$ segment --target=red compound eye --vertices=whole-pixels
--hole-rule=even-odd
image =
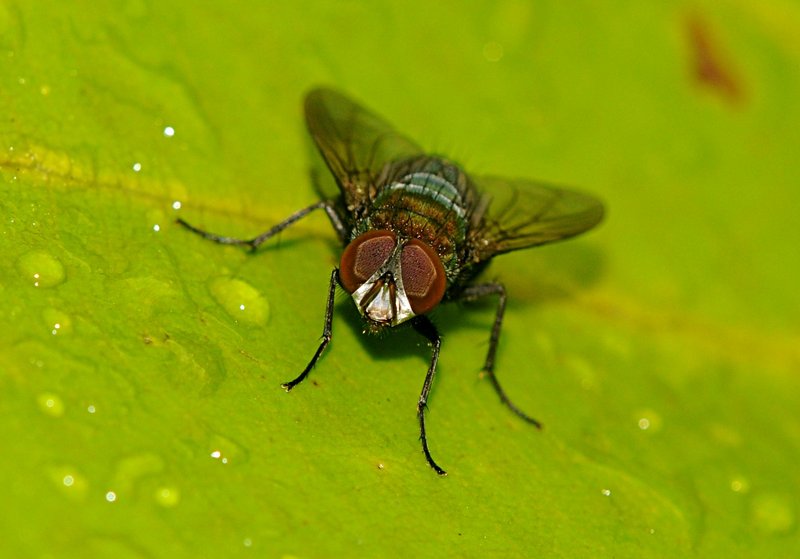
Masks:
[[[413,311],[418,315],[424,314],[434,308],[441,300],[444,294],[446,286],[446,278],[444,269],[439,257],[430,246],[417,239],[411,239],[402,250],[401,259],[403,286]]]
[[[396,245],[396,237],[394,233],[388,230],[376,230],[362,234],[348,244],[341,257],[339,274],[342,285],[351,295],[378,270],[387,260],[391,255]]]

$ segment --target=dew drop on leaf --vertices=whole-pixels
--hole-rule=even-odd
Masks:
[[[47,329],[54,336],[62,336],[71,332],[72,328],[72,321],[69,315],[53,308],[48,308],[43,311],[42,315]]]
[[[88,487],[88,483],[85,477],[73,467],[68,465],[53,466],[47,470],[47,474],[57,490],[68,497],[79,500],[84,498]]]
[[[179,504],[180,500],[180,492],[176,487],[170,486],[160,486],[155,493],[155,501],[160,505],[166,508],[172,508]]]
[[[65,278],[65,273],[63,264],[55,257],[44,251],[32,251],[18,258],[17,267],[24,279],[35,287],[53,287],[63,282]]]
[[[264,324],[269,319],[269,306],[267,301],[259,291],[249,284],[240,280],[229,278],[216,278],[210,282],[210,290],[213,297],[222,308],[237,321],[253,324]]]
[[[64,413],[64,405],[60,397],[55,394],[49,392],[40,394],[37,398],[37,401],[40,409],[46,414],[53,417],[61,417]]]
[[[248,460],[248,453],[238,444],[228,438],[218,434],[213,434],[209,441],[209,446],[208,455],[213,459],[217,460],[223,464],[241,464]]]

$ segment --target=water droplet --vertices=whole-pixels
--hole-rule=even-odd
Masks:
[[[173,137],[175,134],[175,129],[171,126],[166,126],[163,131],[164,136],[167,137]]]
[[[252,539],[248,537],[245,537],[243,541],[243,545],[248,548],[252,546]]]
[[[72,324],[71,319],[68,315],[53,308],[47,308],[42,313],[46,326],[52,335],[57,335],[62,336],[71,332],[72,328]]]
[[[177,210],[181,209],[182,205],[183,204],[179,201],[177,200],[172,203],[172,208],[175,210]]]
[[[638,428],[643,431],[653,432],[657,432],[661,429],[663,422],[661,416],[653,410],[645,408],[646,409],[641,409],[635,412],[635,415]]]
[[[88,413],[93,414],[96,412],[96,409],[94,405],[88,405],[87,410]]]
[[[211,457],[220,461],[221,463],[226,464],[228,463],[228,458],[219,450],[215,450],[210,453]]]
[[[209,442],[210,451],[209,456],[214,459],[219,461],[223,464],[233,463],[238,464],[244,463],[248,458],[247,454],[240,446],[229,439],[220,435],[214,435]]]
[[[747,493],[750,488],[750,483],[745,477],[741,476],[737,476],[731,479],[730,486],[731,490],[738,493]]]
[[[159,224],[155,224],[154,226],[153,224],[153,231],[158,232],[160,231],[160,226]]]
[[[137,162],[135,162],[132,166],[133,171],[138,173],[139,172],[141,171],[142,167],[141,163]]]
[[[117,500],[117,496],[116,492],[112,491],[108,491],[105,495],[105,497],[106,501],[110,502],[114,502]]]
[[[61,417],[64,413],[64,405],[61,399],[56,395],[52,393],[43,393],[38,396],[37,401],[41,410],[48,415],[55,417]]]
[[[168,486],[162,486],[157,489],[155,495],[155,499],[158,504],[164,507],[169,508],[175,507],[180,501],[180,492],[176,487]]]
[[[210,283],[210,291],[217,302],[237,321],[254,324],[263,324],[267,321],[269,313],[269,306],[267,301],[261,293],[249,284],[240,280],[228,278],[217,278]]]
[[[73,498],[81,499],[85,496],[88,485],[86,480],[74,467],[68,466],[48,468],[48,475],[57,489],[63,494]]]
[[[611,490],[609,489],[604,489],[601,491],[602,495],[603,495],[607,497],[611,496]]]
[[[786,496],[775,493],[766,493],[754,497],[752,505],[752,512],[751,516],[754,524],[762,531],[771,534],[783,534],[788,532],[794,527],[795,521],[795,514],[793,504]]]
[[[57,259],[48,253],[43,251],[32,251],[20,257],[17,262],[18,269],[25,279],[31,281],[35,287],[52,287],[59,284],[64,281],[65,275],[63,264]]]

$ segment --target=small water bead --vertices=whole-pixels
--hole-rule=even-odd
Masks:
[[[238,321],[253,324],[263,324],[267,321],[269,314],[269,304],[260,291],[243,281],[230,278],[217,278],[211,282],[210,287],[211,294],[217,302],[231,316]]]
[[[177,488],[169,486],[164,486],[157,489],[155,495],[155,499],[158,504],[164,507],[169,508],[176,506],[180,501],[180,493]]]
[[[47,327],[52,335],[59,335],[59,336],[70,333],[72,328],[72,322],[70,316],[53,308],[48,308],[43,311],[42,315],[47,326]]]
[[[32,251],[20,257],[17,262],[17,267],[22,276],[32,283],[33,287],[53,287],[63,282],[65,278],[65,272],[63,264],[56,258],[50,254],[44,251]]]
[[[659,431],[662,427],[663,421],[660,415],[653,410],[644,408],[635,412],[636,422],[639,429],[643,431],[654,433]]]
[[[742,476],[738,476],[731,479],[730,486],[731,490],[737,493],[745,493],[749,492],[750,484],[748,480]]]
[[[46,414],[55,417],[61,417],[64,413],[64,405],[61,399],[56,395],[52,393],[43,393],[38,396],[37,401],[41,410]]]
[[[82,499],[85,495],[88,485],[86,480],[73,466],[63,465],[65,466],[50,467],[47,471],[47,475],[54,485],[57,490],[62,494],[72,498]]]
[[[228,458],[224,456],[220,450],[215,450],[210,453],[211,457],[220,461],[221,463],[226,464],[228,463]]]
[[[241,464],[247,461],[248,455],[246,451],[239,445],[228,438],[218,434],[214,434],[209,441],[209,447],[210,449],[209,456],[223,464],[227,464],[232,463]]]

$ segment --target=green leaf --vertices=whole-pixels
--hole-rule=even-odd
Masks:
[[[800,431],[798,206],[800,10],[788,2],[559,3],[555,2],[248,2],[213,7],[184,2],[129,1],[37,6],[21,2],[0,4],[1,116],[0,428],[5,451],[0,470],[6,489],[0,514],[0,556],[143,557],[249,556],[790,557],[798,554]],[[316,199],[308,171],[312,154],[300,111],[303,92],[320,82],[336,87],[374,109],[428,149],[448,154],[476,173],[528,177],[578,186],[604,198],[610,214],[602,228],[578,240],[500,257],[486,275],[504,280],[510,294],[496,372],[514,401],[546,425],[540,433],[509,413],[479,374],[494,310],[492,303],[444,307],[432,315],[445,339],[428,415],[431,450],[450,475],[439,479],[425,463],[417,438],[415,408],[430,349],[409,330],[368,338],[350,300],[338,294],[332,346],[306,382],[287,395],[279,384],[296,376],[314,352],[321,332],[327,281],[340,251],[322,213],[304,220],[254,254],[208,242],[173,224],[177,215],[217,233],[251,237]]]

